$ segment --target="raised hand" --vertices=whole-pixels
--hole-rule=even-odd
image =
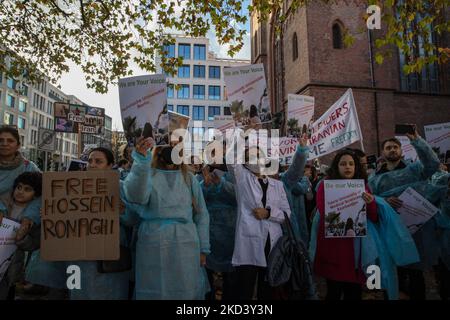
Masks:
[[[146,156],[149,149],[150,149],[154,146],[155,142],[153,138],[150,137],[148,138],[141,137],[137,139],[135,150],[140,154],[144,156]]]

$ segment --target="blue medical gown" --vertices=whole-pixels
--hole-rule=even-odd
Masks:
[[[136,247],[136,284],[135,295],[136,299],[204,299],[205,295],[209,289],[205,269],[200,266],[200,253],[210,253],[209,232],[209,216],[200,185],[192,174],[188,174],[187,182],[180,170],[162,170],[150,168],[151,158],[150,152],[146,158],[133,151],[134,162],[130,172],[123,184],[126,201],[132,203],[142,205],[138,213],[141,219]]]
[[[420,160],[409,164],[405,168],[376,175],[372,175],[369,179],[369,184],[373,193],[381,197],[387,198],[392,196],[397,197],[410,186],[412,188],[433,204],[438,207],[445,196],[446,190],[444,186],[432,184],[430,181],[431,177],[438,171],[439,165],[439,160],[431,148],[421,137],[412,141],[411,144],[415,149]],[[422,226],[418,231],[413,234],[413,238],[420,255],[420,262],[408,267],[424,270],[428,269],[437,263],[439,254],[440,240],[437,233],[438,229],[436,220],[437,216],[435,216]]]
[[[287,171],[280,175],[281,180],[283,183],[291,210],[291,221],[295,236],[302,241],[307,248],[309,241],[309,233],[308,229],[305,205],[305,195],[308,191],[310,187],[307,177],[304,177],[304,169],[309,153],[309,148],[305,147],[297,146],[292,162]]]
[[[237,206],[234,185],[228,172],[220,179],[220,184],[205,186],[203,178],[201,178],[200,182],[210,218],[210,238],[211,252],[207,257],[207,268],[217,272],[232,272],[234,269],[231,263],[233,253],[237,213]]]

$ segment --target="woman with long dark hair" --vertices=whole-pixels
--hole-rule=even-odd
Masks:
[[[317,198],[317,208],[320,215],[320,221],[318,225],[317,236],[316,249],[314,261],[314,271],[316,275],[324,277],[327,281],[327,300],[340,300],[343,294],[345,300],[360,300],[362,292],[362,285],[366,280],[364,272],[362,269],[359,238],[325,238],[325,200],[324,183],[323,181],[318,185]],[[351,179],[363,179],[366,183],[366,191],[362,196],[366,204],[367,218],[376,223],[378,218],[377,213],[377,207],[374,200],[374,196],[371,194],[367,184],[367,176],[365,171],[362,167],[358,157],[351,150],[345,150],[338,153],[335,157],[324,180]],[[359,250],[355,245],[359,245]]]

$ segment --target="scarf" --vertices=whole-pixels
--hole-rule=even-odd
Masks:
[[[24,163],[24,159],[21,153],[19,152],[17,152],[13,160],[4,160],[0,159],[0,170],[12,170],[17,168]]]

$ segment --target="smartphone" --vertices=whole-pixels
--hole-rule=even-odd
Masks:
[[[150,123],[146,123],[144,127],[142,135],[145,138],[147,138],[152,137],[153,139],[153,129]]]
[[[416,130],[416,125],[414,124],[399,124],[395,125],[395,134],[397,135],[414,134]]]

